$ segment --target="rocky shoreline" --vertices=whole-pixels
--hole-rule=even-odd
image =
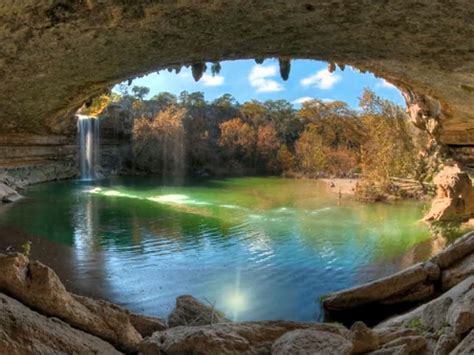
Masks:
[[[190,296],[178,297],[175,308],[166,320],[134,314],[123,308],[108,302],[77,295],[68,291],[52,269],[19,253],[0,256],[0,353],[11,354],[94,354],[138,353],[143,354],[372,354],[469,354],[474,352],[474,233],[470,232],[428,261],[383,279],[348,290],[335,293],[326,297],[322,304],[327,311],[348,312],[363,305],[368,312],[380,305],[395,311],[397,303],[406,302],[419,305],[403,314],[391,317],[371,329],[359,320],[347,328],[339,323],[308,323],[285,321],[231,322],[220,312]]]

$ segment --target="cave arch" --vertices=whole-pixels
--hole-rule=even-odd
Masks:
[[[315,59],[347,64],[370,71],[396,85],[405,93],[410,113],[416,124],[432,131],[442,143],[466,147],[474,144],[474,22],[474,4],[467,0],[383,0],[349,0],[267,1],[247,0],[214,2],[185,0],[165,1],[121,1],[26,0],[21,2],[8,1],[0,5],[0,19],[4,25],[1,29],[0,74],[3,89],[0,93],[0,133],[62,134],[69,132],[63,118],[70,115],[87,99],[107,87],[128,78],[162,69],[213,61],[269,57]]]

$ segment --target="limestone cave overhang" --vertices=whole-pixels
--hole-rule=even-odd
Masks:
[[[293,58],[318,59],[371,71],[400,88],[405,94],[411,115],[416,124],[431,131],[444,144],[464,146],[474,145],[474,20],[474,2],[467,0],[228,0],[219,1],[203,0],[138,0],[134,1],[114,0],[7,0],[0,3],[0,78],[2,85],[0,92],[0,133],[59,134],[66,130],[63,118],[70,116],[89,98],[114,84],[132,77],[167,68],[178,68],[184,65],[235,59],[277,57],[286,60]]]

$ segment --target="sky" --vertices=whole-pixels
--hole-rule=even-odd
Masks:
[[[267,59],[263,64],[259,65],[253,60],[225,61],[221,63],[221,70],[218,75],[212,76],[209,62],[207,71],[197,84],[193,79],[190,68],[183,68],[179,74],[171,73],[166,70],[134,79],[131,86],[145,86],[150,88],[149,98],[162,91],[167,91],[176,95],[185,90],[191,92],[200,91],[204,92],[206,100],[211,101],[226,93],[232,94],[240,104],[253,99],[261,101],[283,99],[291,101],[297,109],[305,100],[317,98],[327,101],[336,100],[346,101],[353,108],[358,108],[358,100],[364,88],[369,87],[380,96],[404,106],[405,102],[399,91],[392,85],[384,80],[377,78],[371,73],[362,74],[358,70],[348,67],[343,71],[339,68],[331,74],[327,69],[329,65],[325,62],[310,60],[296,60],[292,61],[289,81],[284,81],[280,78],[278,59]]]

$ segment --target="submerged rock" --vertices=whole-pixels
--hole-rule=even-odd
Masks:
[[[126,351],[135,351],[142,338],[135,328],[131,325],[128,311],[110,303],[76,295],[68,292],[52,269],[36,261],[30,262],[28,258],[22,254],[0,255],[0,289],[27,305],[46,315],[59,318],[74,327],[99,337]]]
[[[165,331],[155,333],[141,343],[139,350],[144,355],[168,353],[174,354],[184,353],[207,355],[224,354],[270,354],[273,342],[288,332],[299,329],[308,329],[336,334],[347,338],[347,329],[341,326],[329,324],[303,323],[284,321],[265,321],[261,322],[224,323],[202,326],[182,326],[171,328]]]
[[[30,309],[19,302],[1,293],[0,294],[0,354],[119,354],[119,352],[110,344],[97,337],[91,335],[76,329],[56,318],[48,318]]]
[[[230,322],[230,320],[225,318],[224,314],[210,306],[204,304],[192,296],[188,295],[178,296],[176,300],[176,306],[168,318],[169,327],[184,326],[206,325],[219,323]]]
[[[339,335],[332,333],[321,331],[317,331],[310,329],[305,329],[301,330],[295,330],[286,333],[275,341],[272,346],[271,355],[291,355],[295,354],[302,355],[324,355],[328,354],[337,355],[350,355],[353,349],[353,345],[350,341]]]

